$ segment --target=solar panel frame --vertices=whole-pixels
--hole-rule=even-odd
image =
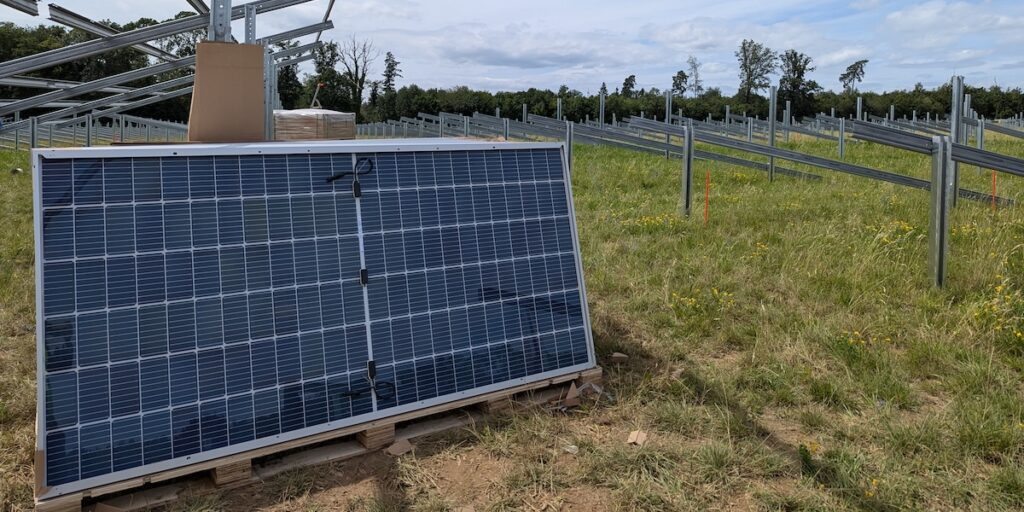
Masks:
[[[337,142],[333,141],[304,143],[205,144],[174,146],[150,146],[32,150],[33,163],[36,265],[37,349],[37,388],[36,497],[47,499],[237,454],[355,425],[389,417],[593,368],[596,364],[574,205],[564,143],[495,143],[426,139]],[[250,436],[251,440],[203,451],[201,447],[182,457],[175,457],[171,454],[156,462],[139,466],[126,465],[121,459],[134,456],[134,451],[111,456],[112,472],[53,486],[45,486],[46,437],[48,433],[46,417],[46,381],[47,374],[44,341],[46,332],[43,287],[45,259],[43,233],[44,204],[41,169],[43,159],[83,159],[118,156],[141,158],[189,156],[261,155],[265,156],[306,154],[313,155],[352,153],[353,165],[358,154],[383,153],[465,151],[487,151],[492,150],[558,150],[561,158],[562,179],[571,230],[573,255],[587,351],[586,362],[419,401],[377,409],[376,395],[372,393],[373,407],[372,412],[261,438]],[[208,406],[235,410],[241,407],[244,415],[244,404],[225,402],[214,404],[206,402],[201,412],[196,406],[177,409],[173,421],[200,421]],[[139,443],[145,442],[144,426],[149,416],[119,420],[112,417],[107,427],[110,431],[138,432]],[[366,269],[366,254],[362,224],[362,206],[356,206],[361,267]],[[363,285],[364,321],[353,325],[370,327],[368,287]],[[316,389],[309,391],[299,388],[298,393],[312,392],[315,398]],[[117,440],[111,437],[110,452]],[[249,407],[255,407],[255,393]],[[133,468],[118,471],[120,466]],[[68,168],[68,179],[74,176]],[[231,415],[223,416],[228,423]],[[139,349],[144,349],[140,338]]]

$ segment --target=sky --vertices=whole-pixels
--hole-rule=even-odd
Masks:
[[[399,86],[414,83],[424,87],[466,86],[493,91],[525,89],[531,87],[555,89],[562,85],[594,94],[604,81],[614,91],[628,75],[636,75],[638,87],[666,89],[691,54],[703,63],[702,76],[706,87],[720,87],[725,94],[734,94],[738,83],[735,50],[744,38],[756,40],[779,52],[792,48],[811,56],[817,68],[810,76],[827,89],[839,90],[838,75],[857,59],[870,59],[861,89],[877,91],[911,88],[919,82],[929,88],[948,81],[953,74],[964,74],[969,85],[1024,87],[1024,0],[945,1],[881,0],[566,0],[560,1],[406,0],[336,0],[332,18],[336,28],[324,34],[326,40],[371,39],[379,52],[392,51],[401,63]],[[55,0],[57,4],[92,18],[126,22],[143,16],[164,19],[190,7],[185,0]],[[258,37],[319,22],[329,0],[312,1],[258,17]],[[40,2],[41,17],[34,18],[0,5],[0,20],[24,24],[45,23],[46,2]],[[383,70],[383,55],[372,68],[375,76]],[[242,34],[242,22],[235,22],[234,33]]]

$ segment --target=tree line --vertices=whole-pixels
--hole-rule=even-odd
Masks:
[[[665,119],[665,90],[637,88],[637,75],[629,75],[612,91],[604,82],[597,93],[585,93],[565,85],[556,90],[530,88],[524,91],[492,92],[462,87],[424,89],[414,84],[398,85],[403,76],[400,62],[392,52],[380,52],[371,41],[352,38],[339,42],[327,42],[315,51],[312,72],[300,77],[295,66],[278,69],[278,88],[285,109],[308,107],[315,102],[324,108],[356,113],[361,123],[442,111],[467,115],[477,112],[492,114],[499,109],[504,117],[518,118],[525,103],[532,114],[555,117],[559,98],[563,103],[562,114],[571,120],[596,119],[599,114],[599,94],[606,94],[606,120],[640,114]],[[702,64],[696,56],[687,57],[684,67],[668,79],[675,111],[694,118],[723,117],[727,104],[733,113],[766,118],[768,111],[767,89],[774,84],[778,86],[779,112],[789,100],[797,118],[835,110],[838,116],[848,117],[856,112],[856,96],[863,96],[866,111],[883,116],[893,104],[899,117],[913,112],[940,114],[950,111],[951,92],[948,84],[929,89],[918,83],[910,90],[858,93],[857,86],[864,80],[869,60],[854,61],[838,78],[843,90],[829,91],[807,76],[816,69],[812,57],[793,49],[778,52],[752,40],[743,40],[736,52],[738,75],[737,93],[729,97],[717,87],[708,87],[702,76]],[[5,21],[0,24],[0,62],[74,44],[94,38],[81,30],[52,26],[21,27]],[[87,81],[151,65],[149,57],[134,49],[126,48],[44,69],[29,75],[62,80]],[[1024,111],[1024,93],[1020,88],[966,87],[972,98],[972,107],[987,118],[1006,118]],[[182,97],[139,108],[132,114],[159,119],[186,121],[189,113],[189,97]],[[205,36],[205,30],[195,30],[155,41],[162,49],[180,57],[194,54],[196,46]],[[121,32],[159,23],[155,19],[144,18],[122,25],[108,21],[101,22]],[[0,97],[18,99],[41,93],[37,90],[0,86]],[[158,77],[151,77],[125,85],[139,87],[154,83]],[[163,81],[192,71],[179,70],[159,77]],[[297,42],[278,42],[278,49],[296,47]],[[100,92],[76,98],[84,101],[104,96]],[[195,14],[184,10],[175,19]],[[382,72],[373,72],[382,59]]]

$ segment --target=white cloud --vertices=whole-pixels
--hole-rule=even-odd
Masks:
[[[926,76],[926,84],[942,82],[956,69],[965,70],[971,83],[992,83],[998,71],[1000,83],[1011,86],[1024,85],[1024,69],[1012,66],[1024,41],[1024,2],[1017,0],[825,0],[810,2],[803,0],[647,0],[625,4],[615,0],[592,0],[588,3],[521,0],[514,2],[481,2],[477,0],[336,0],[333,16],[336,28],[324,34],[326,39],[371,38],[379,50],[394,52],[402,64],[405,83],[444,87],[466,85],[493,90],[528,87],[555,88],[564,83],[576,89],[595,91],[603,81],[614,89],[627,75],[636,74],[640,87],[666,87],[675,71],[685,68],[687,55],[696,55],[704,64],[703,77],[707,86],[719,86],[727,95],[736,90],[735,50],[742,39],[753,39],[779,51],[793,48],[812,56],[818,69],[811,77],[828,87],[839,87],[836,78],[849,63],[862,58],[871,60],[864,88],[903,88]],[[163,19],[189,7],[183,0],[59,0],[60,4],[89,17],[123,22],[145,16]],[[315,0],[259,17],[259,36],[319,22],[330,0]],[[0,6],[0,17],[23,25],[46,22]]]

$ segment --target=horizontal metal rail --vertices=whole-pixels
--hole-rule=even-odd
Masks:
[[[33,16],[38,16],[39,12],[37,2],[39,0],[0,0],[0,5],[5,5],[12,8]]]
[[[164,95],[147,98],[132,103],[128,105],[110,108],[102,111],[97,111],[94,115],[95,117],[108,116],[131,110],[186,95],[192,93],[194,87],[191,86],[168,92]]]
[[[574,132],[575,138],[583,137],[596,143],[612,143],[617,147],[628,149],[643,150],[659,154],[682,157],[684,150],[682,146],[646,138],[635,133],[635,129],[608,126],[597,128],[588,126],[576,125]],[[700,159],[713,161],[745,167],[760,171],[767,172],[768,168],[767,164],[752,161],[728,155],[695,149],[694,156]],[[776,171],[780,174],[802,179],[817,180],[822,179],[818,175],[790,169],[777,167]],[[530,115],[530,122],[547,125],[553,128],[564,123],[544,116]]]
[[[191,83],[194,79],[194,74],[174,79],[160,82],[128,92],[110,96],[87,102],[75,107],[71,107],[56,111],[36,116],[37,122],[46,122],[65,118],[89,112],[97,108],[143,96],[149,95],[154,92],[164,91],[170,88]],[[3,130],[21,128],[26,128],[30,120],[25,120],[5,126]]]
[[[55,4],[49,4],[49,19],[58,23],[78,29],[105,38],[111,37],[121,33],[109,27]],[[146,43],[141,43],[130,46],[133,48],[164,61],[170,61],[177,60],[178,56]]]
[[[14,77],[0,78],[0,86],[41,89],[59,90],[66,89],[82,85],[84,82],[79,82],[46,78],[19,76]],[[100,90],[99,92],[110,93],[129,92],[133,88],[112,86]]]
[[[931,139],[927,137],[864,122],[855,122],[855,128],[854,137],[865,140],[895,147],[922,154],[931,154],[933,143]],[[1017,176],[1024,177],[1024,160],[955,143],[952,146],[952,157],[954,161],[965,164],[977,166]]]
[[[67,99],[84,94],[101,91],[115,85],[132,82],[159,75],[167,72],[192,66],[195,62],[195,55],[169,62],[132,70],[71,87],[53,91],[22,100],[0,108],[0,115],[8,114],[29,109],[53,101]]]
[[[23,110],[25,103],[35,107],[40,98],[71,97],[95,90],[107,84],[135,80],[154,74],[152,70],[156,69],[161,71],[188,66],[195,62],[195,55],[172,62],[135,70],[67,89],[58,90],[14,103],[5,107],[0,107],[0,115],[18,106],[14,111]],[[93,101],[78,107],[45,114],[39,117],[42,121],[57,119],[77,114],[115,102],[147,94],[162,94],[162,90],[172,86],[170,80],[142,88],[132,89],[127,92]],[[325,27],[332,28],[333,22],[328,21],[273,35],[266,39],[271,42],[289,39],[289,35],[298,32],[302,35],[309,35]],[[311,59],[313,54],[285,60],[278,65],[286,66],[293,65]],[[0,131],[27,127],[28,119],[20,122],[5,125]],[[194,74],[176,79],[183,81],[178,83],[189,83],[194,80]],[[161,100],[157,100],[145,104],[152,104]],[[277,56],[279,52],[272,55]]]
[[[740,141],[695,130],[694,136],[697,140],[738,150],[777,158],[803,164],[917,189],[931,190],[931,183],[925,180],[847,163],[789,150]],[[646,129],[679,135],[683,128],[639,119],[631,118],[629,124],[642,126]],[[960,188],[958,195],[966,199],[981,201],[991,201],[992,195]],[[997,202],[1005,205],[1013,204],[1013,200],[996,197]],[[888,129],[903,135],[908,134],[894,129]],[[857,123],[857,127],[869,123]]]

